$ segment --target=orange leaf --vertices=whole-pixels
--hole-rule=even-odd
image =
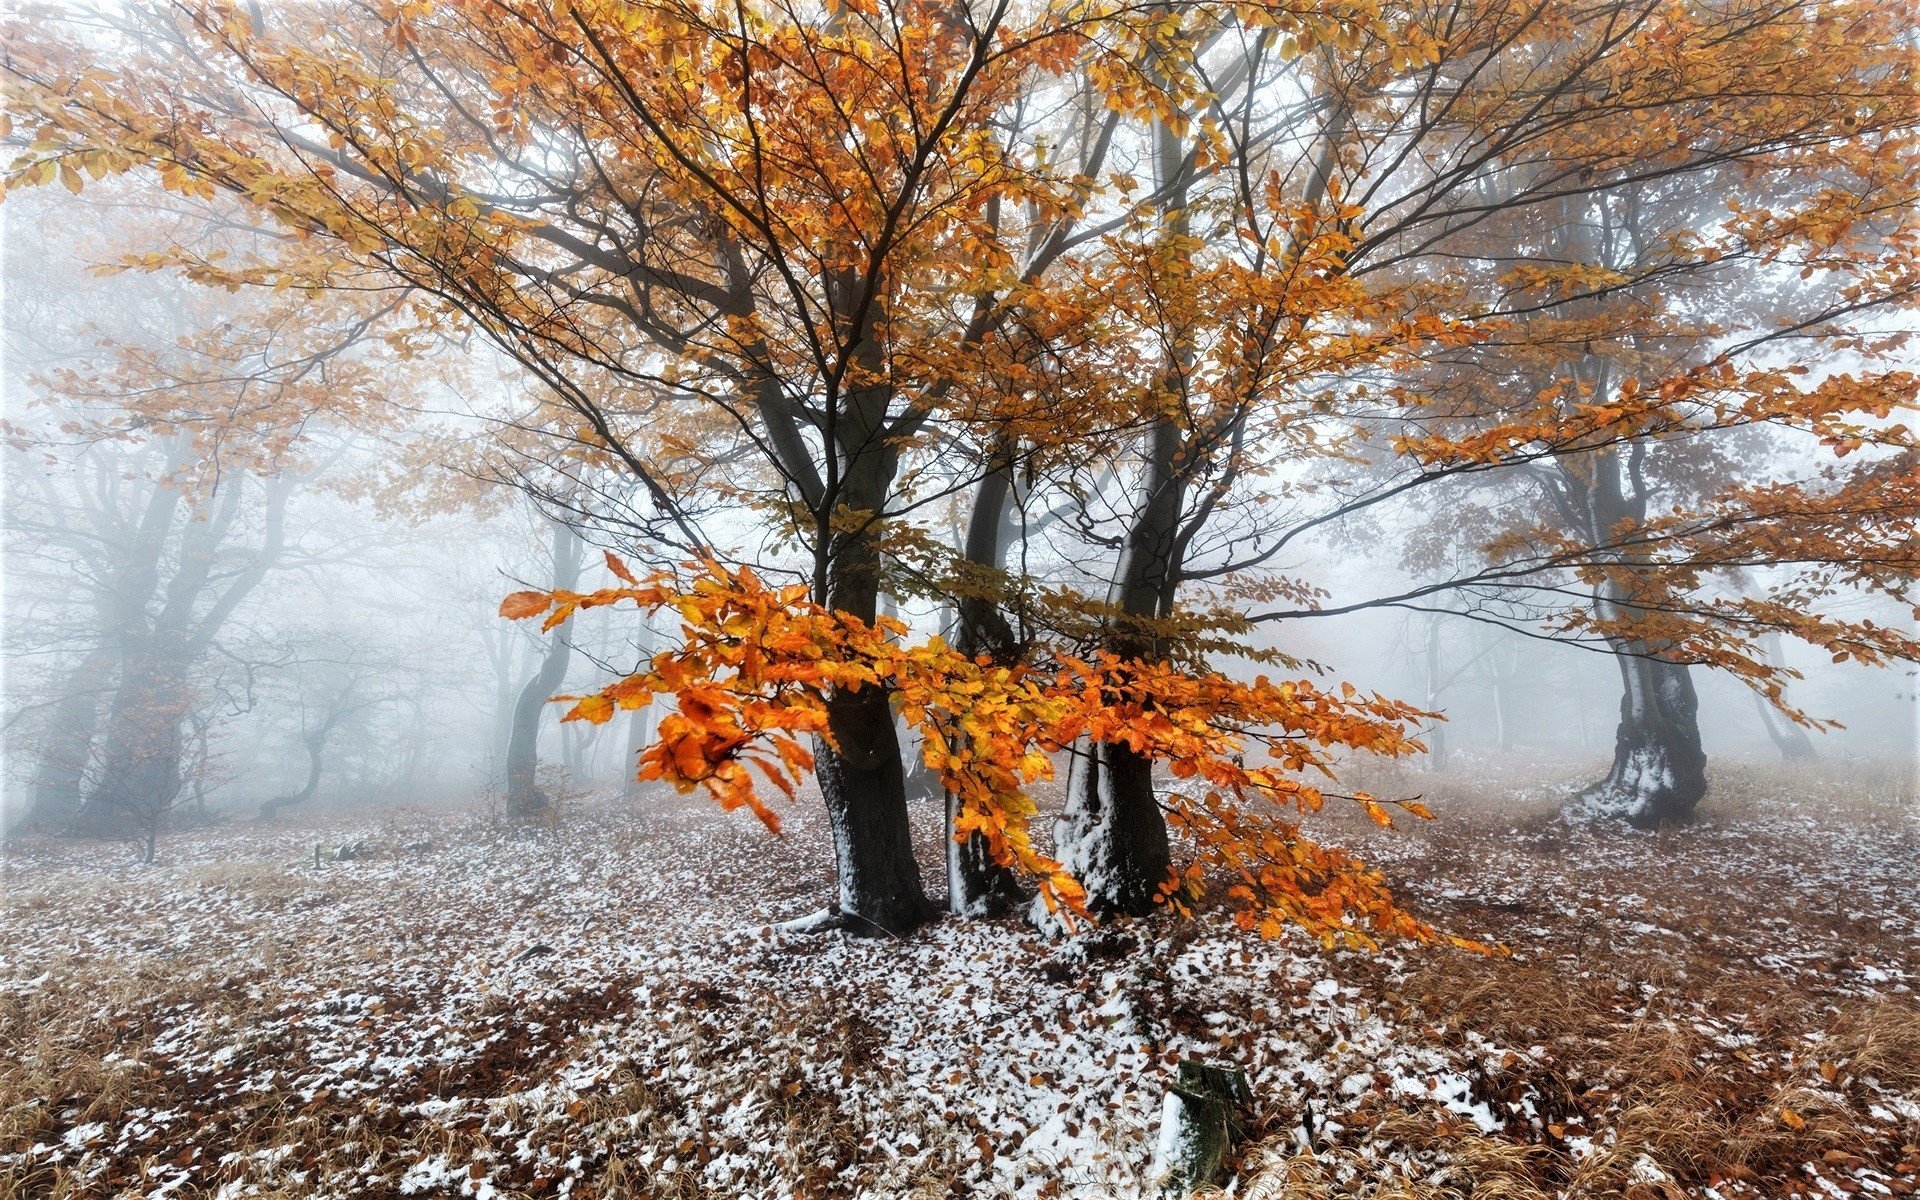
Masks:
[[[508,619],[517,620],[536,616],[546,611],[551,603],[551,599],[547,594],[535,591],[519,591],[511,594],[504,598],[499,609],[499,615]]]
[[[609,550],[604,552],[606,564],[610,571],[617,577],[629,585],[638,585],[638,580],[635,576],[619,557]]]

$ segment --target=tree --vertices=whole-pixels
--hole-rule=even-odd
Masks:
[[[750,571],[710,562],[641,580],[610,552],[605,561],[621,585],[588,593],[523,591],[503,600],[501,615],[558,628],[581,610],[630,603],[647,612],[674,610],[683,620],[680,645],[655,655],[647,669],[577,697],[564,719],[601,724],[671,693],[677,709],[661,718],[659,740],[642,755],[640,776],[710,793],[724,809],[746,808],[777,832],[780,818],[759,794],[755,776],[792,798],[797,774],[813,768],[813,756],[797,736],[829,733],[838,696],[892,685],[904,717],[925,739],[928,763],[960,801],[959,834],[983,836],[996,863],[1030,873],[1047,908],[1071,919],[1096,915],[1075,872],[1033,845],[1030,822],[1038,813],[1026,787],[1052,774],[1051,755],[1079,740],[1125,746],[1196,784],[1173,805],[1176,818],[1201,851],[1193,865],[1163,881],[1161,900],[1183,908],[1204,892],[1208,870],[1227,871],[1243,925],[1271,937],[1290,922],[1333,944],[1371,946],[1383,934],[1431,941],[1444,937],[1395,906],[1381,876],[1340,849],[1318,845],[1277,812],[1319,810],[1328,795],[1295,777],[1303,769],[1331,775],[1329,754],[1337,746],[1396,756],[1418,749],[1407,733],[1421,713],[1383,697],[1321,691],[1305,681],[1246,683],[1113,656],[1004,665],[958,653],[940,640],[902,645],[907,628],[896,619],[859,620],[810,601],[806,585],[769,589]],[[1391,806],[1420,817],[1431,815],[1415,801],[1391,802],[1357,792],[1349,798],[1382,825],[1391,825]],[[1248,747],[1264,747],[1275,765],[1246,765]],[[860,917],[841,911],[841,922],[858,932]]]
[[[1821,614],[1835,570],[1859,585],[1905,595],[1915,481],[1899,459],[1873,456],[1829,485],[1732,486],[1680,501],[1681,515],[1651,516],[1632,486],[1556,534],[1489,539],[1490,562],[1463,574],[1433,574],[1395,592],[1330,602],[1301,588],[1271,608],[1244,574],[1338,524],[1419,506],[1442,512],[1496,478],[1535,479],[1558,463],[1617,462],[1623,480],[1651,440],[1774,425],[1803,430],[1831,461],[1869,444],[1899,456],[1909,442],[1888,413],[1913,401],[1913,378],[1882,358],[1898,341],[1868,336],[1860,314],[1912,303],[1916,163],[1911,62],[1864,49],[1899,40],[1893,27],[1851,9],[1715,11],[1622,3],[1589,11],[1459,4],[1296,63],[1227,42],[1249,71],[1287,70],[1299,90],[1250,88],[1244,105],[1208,93],[1194,112],[1194,150],[1158,147],[1161,193],[1185,192],[1184,221],[1098,294],[1118,342],[1082,342],[1117,393],[1139,396],[1139,443],[1107,598],[1115,646],[1148,646],[1192,625],[1179,591],[1228,579],[1222,595],[1257,621],[1301,620],[1377,607],[1455,608],[1536,634],[1617,647],[1628,694],[1615,773],[1597,791],[1631,796],[1638,821],[1683,819],[1700,788],[1684,663],[1712,663],[1779,694],[1748,636],[1770,626],[1874,662],[1913,654],[1912,639]],[[1111,906],[1136,907],[1163,854],[1150,779],[1138,763],[1088,771],[1062,834],[1109,864]],[[1746,203],[1734,218],[1662,225],[1636,255],[1586,255],[1539,232],[1568,229],[1662,193],[1721,198],[1735,180]],[[1591,385],[1515,389],[1512,379],[1571,345],[1628,344],[1650,339],[1635,385],[1598,400]],[[1690,342],[1705,354],[1674,353],[1660,294],[1724,298],[1758,286],[1782,302],[1760,320],[1735,305],[1684,310],[1715,335]],[[1767,354],[1788,341],[1861,357],[1867,369],[1801,388]],[[1699,586],[1703,573],[1739,567],[1748,557],[1783,567],[1770,600],[1737,604]],[[1273,113],[1304,90],[1313,136],[1283,135]],[[1488,369],[1451,388],[1417,382],[1447,364],[1478,357]],[[1797,267],[1820,285],[1785,294],[1771,280]]]
[[[537,669],[527,679],[514,702],[506,759],[506,814],[510,820],[525,820],[547,809],[551,800],[538,785],[538,740],[547,703],[564,681],[572,649],[570,624],[563,621],[550,631],[548,645]],[[577,587],[584,548],[578,532],[563,522],[550,520],[552,577],[555,590],[570,590]]]
[[[282,665],[282,669],[296,673],[298,728],[296,738],[306,757],[304,779],[299,788],[262,801],[257,819],[262,822],[274,821],[284,809],[308,803],[319,793],[329,742],[353,721],[364,717],[368,710],[391,699],[380,685],[382,668],[351,645],[337,642],[333,645],[317,647],[323,651]]]
[[[1618,527],[1512,548],[1489,567],[1335,604],[1270,567],[1322,530],[1565,453],[1597,453],[1654,435],[1684,406],[1722,405],[1726,422],[1796,420],[1838,449],[1861,420],[1910,399],[1907,381],[1884,371],[1804,390],[1758,361],[1759,336],[1595,404],[1480,402],[1395,382],[1466,347],[1541,336],[1549,316],[1619,292],[1804,259],[1837,281],[1795,331],[1857,344],[1845,319],[1910,297],[1913,98],[1896,9],[1738,7],[1738,14],[1635,0],[1580,8],[1474,0],[1409,11],[1356,5],[959,6],[861,0],[810,18],[772,5],[455,2],[274,12],[189,1],[74,38],[30,35],[8,64],[33,141],[12,176],[29,184],[149,166],[172,188],[230,192],[303,236],[432,296],[536,374],[571,420],[536,422],[563,459],[632,479],[647,503],[627,532],[705,561],[731,556],[699,519],[726,502],[754,510],[762,542],[795,549],[812,617],[871,632],[889,571],[963,607],[959,639],[1009,672],[1031,663],[1128,663],[1112,697],[1125,709],[1140,677],[1178,688],[1226,686],[1202,661],[1265,623],[1519,587],[1550,597],[1569,574],[1608,598],[1604,613],[1566,604],[1544,617],[1547,636],[1622,642],[1744,670],[1737,615],[1687,591],[1703,563],[1841,563],[1863,540],[1798,557],[1814,531],[1719,514],[1663,528],[1654,554]],[[928,908],[910,850],[892,676],[827,675],[815,768],[834,828],[842,913],[859,929],[903,930]],[[1059,844],[1088,887],[1088,911],[1143,911],[1171,893],[1165,812],[1220,830],[1237,821],[1160,793],[1152,765],[1181,755],[1088,731]],[[1680,238],[1631,281],[1523,243],[1489,280],[1476,238],[1587,198],[1735,171],[1777,188],[1783,203]],[[1073,566],[1107,555],[1092,595],[1006,576],[999,537],[940,547],[923,516],[944,495],[972,489],[978,529],[998,530],[1019,476],[1072,509]],[[962,772],[953,833],[987,836],[994,804]],[[1907,647],[1851,626],[1799,624],[1795,632],[1891,655]],[[1878,503],[1897,513],[1910,480],[1883,470]],[[1874,585],[1893,586],[1899,555],[1874,548]],[[1876,502],[1864,477],[1843,499],[1851,512]],[[1753,491],[1723,499],[1750,514],[1770,501]],[[270,263],[244,269],[249,279],[292,278]],[[1280,713],[1277,692],[1234,701]],[[1675,627],[1672,599],[1706,618]],[[1008,835],[995,861],[1027,861]]]
[[[189,769],[221,691],[210,661],[227,652],[222,640],[230,620],[287,553],[288,502],[324,467],[314,456],[330,419],[344,422],[363,415],[376,380],[360,349],[382,314],[378,305],[343,298],[327,304],[260,292],[239,300],[156,274],[126,289],[75,297],[80,310],[57,338],[86,348],[50,362],[26,384],[37,396],[8,428],[18,467],[6,517],[9,536],[77,615],[78,658],[45,714],[30,819],[43,826],[110,836],[140,834],[150,855],[157,827],[196,779]]]
[[[1097,70],[1111,103],[1139,108],[1158,99],[1129,64],[1152,24],[1127,15],[1045,10],[1023,17],[1003,2],[976,10],[914,2],[843,8],[819,22],[779,9],[710,9],[691,3],[643,10],[622,4],[403,5],[379,14],[353,6],[275,12],[189,4],[120,21],[112,78],[76,70],[91,48],[38,36],[9,64],[40,141],[59,139],[90,172],[151,164],[171,187],[231,190],[304,234],[324,237],[444,301],[522,362],[579,416],[578,439],[610,455],[647,488],[661,533],[692,551],[707,549],[686,502],[652,467],[645,417],[659,393],[717,406],[776,484],[761,502],[806,545],[815,600],[865,621],[876,614],[883,530],[908,501],[894,492],[903,452],[944,411],[975,402],[964,387],[1024,280],[1010,269],[1029,234],[1084,206],[1088,182],[1001,133],[1037,82]],[[838,846],[844,907],[883,929],[908,928],[927,910],[910,850],[898,747],[884,688],[839,698],[818,767]],[[53,157],[15,172],[16,181],[78,180]],[[194,88],[148,87],[186,71],[202,72]]]

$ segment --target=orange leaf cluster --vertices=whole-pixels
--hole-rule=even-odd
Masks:
[[[681,616],[681,644],[656,654],[644,670],[571,700],[566,718],[598,724],[669,694],[676,704],[639,760],[640,778],[668,781],[683,793],[704,788],[728,810],[745,807],[776,830],[778,817],[762,800],[755,774],[789,798],[813,761],[800,736],[833,739],[827,716],[834,695],[876,686],[889,690],[901,717],[922,735],[926,764],[960,802],[954,836],[983,835],[997,861],[1032,874],[1048,904],[1070,915],[1085,915],[1084,890],[1060,863],[1034,847],[1030,828],[1038,810],[1028,789],[1053,775],[1055,756],[1081,739],[1120,745],[1167,764],[1178,784],[1164,800],[1174,823],[1193,838],[1195,862],[1165,885],[1176,906],[1198,896],[1209,868],[1228,871],[1243,923],[1270,937],[1290,922],[1331,943],[1371,946],[1379,933],[1429,940],[1440,935],[1396,906],[1381,876],[1343,851],[1314,843],[1287,815],[1320,810],[1329,794],[1298,777],[1303,771],[1332,778],[1331,751],[1344,747],[1395,756],[1421,749],[1408,732],[1426,713],[1376,695],[1323,690],[1307,681],[1241,680],[1108,654],[1009,664],[962,655],[937,637],[909,645],[907,626],[884,616],[870,623],[810,602],[805,586],[770,587],[749,570],[708,562],[689,568],[690,583],[663,572],[641,580],[611,554],[607,563],[624,585],[591,592],[519,592],[505,598],[501,615],[558,625],[576,611],[625,603]],[[1384,825],[1389,807],[1368,795],[1349,798]],[[1431,815],[1415,801],[1397,805],[1415,817]],[[1264,749],[1267,762],[1248,763],[1253,749]]]

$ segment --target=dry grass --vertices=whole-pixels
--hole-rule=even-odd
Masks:
[[[368,1090],[303,1091],[296,1080],[321,1051],[306,1025],[288,1024],[352,988],[380,992],[369,1038],[413,1003],[436,1004],[446,966],[464,952],[507,963],[543,925],[489,927],[442,890],[484,870],[505,910],[537,912],[572,884],[498,865],[519,843],[484,829],[439,839],[430,860],[377,848],[379,871],[208,849],[170,875],[92,867],[80,851],[53,846],[6,902],[11,928],[65,930],[39,958],[7,964],[12,980],[45,974],[39,987],[0,985],[0,1197],[144,1195],[173,1177],[172,1197],[211,1197],[238,1180],[251,1196],[310,1197],[325,1178],[369,1181],[356,1194],[397,1194],[410,1166],[439,1160],[460,1176],[477,1163],[499,1198],[551,1195],[564,1163],[572,1198],[739,1196],[663,1164],[758,1152],[796,1197],[856,1196],[877,1162],[873,1134],[914,1148],[918,1165],[883,1193],[920,1199],[1005,1194],[982,1183],[967,1101],[874,1116],[845,1101],[849,1090],[894,1087],[911,1096],[943,1081],[889,1078],[875,1065],[893,1032],[865,1017],[879,1001],[826,979],[776,994],[724,950],[700,980],[631,975],[556,990],[537,1003],[506,987],[441,1005],[481,1051],[456,1065]],[[1308,1092],[1309,1116],[1266,1095],[1235,1193],[1250,1200],[1661,1200],[1821,1194],[1810,1169],[1838,1189],[1907,1196],[1920,1180],[1920,1120],[1863,1118],[1890,1095],[1920,1101],[1915,822],[1876,767],[1834,764],[1793,773],[1738,767],[1721,772],[1700,828],[1654,837],[1593,833],[1560,823],[1544,767],[1366,779],[1383,795],[1425,794],[1443,819],[1393,836],[1336,818],[1331,827],[1384,865],[1413,907],[1452,929],[1507,941],[1516,955],[1488,960],[1426,950],[1314,959],[1310,970],[1358,992],[1354,1005],[1471,1075],[1475,1102],[1531,1104],[1537,1124],[1515,1117],[1491,1133],[1436,1104],[1392,1090]],[[1099,974],[1141,960],[1134,1019],[1157,1053],[1234,1053],[1307,1011],[1297,994],[1231,992],[1224,977],[1177,985],[1161,969],[1214,935],[1163,927],[1111,936],[1072,960],[1045,947],[1008,955],[997,971],[1027,972],[1032,1005],[1058,1004],[1084,1025],[1097,1001],[1075,993]],[[579,864],[622,878],[659,867],[658,833],[642,821],[598,829],[577,811],[524,838],[578,836]],[[729,1102],[757,1110],[768,1150],[687,1133],[705,1119],[670,1073],[726,1072],[747,1061],[749,1085]],[[703,861],[690,886],[756,888],[798,901],[812,884],[749,854],[720,874]],[[22,1153],[98,1124],[107,1130],[88,1168]],[[191,1127],[117,1151],[112,1133],[152,1112],[191,1112]],[[173,931],[171,906],[221,913],[204,943]],[[565,1067],[590,1060],[616,1064],[577,1093],[553,1088]],[[604,1040],[658,1021],[649,1046],[608,1060]],[[1065,1169],[1022,1195],[1078,1197]],[[407,963],[427,981],[424,993],[381,989]],[[125,958],[91,950],[83,934],[111,926]],[[537,1135],[544,1159],[517,1162],[512,1148]],[[198,1041],[178,1043],[179,1013],[191,1011]],[[1334,1042],[1299,1041],[1304,1053],[1338,1059]],[[224,1075],[183,1069],[221,1051]]]

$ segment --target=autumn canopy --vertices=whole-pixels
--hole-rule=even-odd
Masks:
[[[1188,904],[1217,883],[1263,933],[1291,923],[1333,942],[1434,934],[1394,906],[1381,876],[1300,829],[1331,799],[1384,822],[1420,804],[1343,793],[1331,782],[1351,754],[1419,754],[1420,708],[1329,681],[1289,654],[1289,630],[1327,615],[1384,607],[1494,624],[1618,659],[1623,690],[1615,765],[1587,802],[1646,826],[1685,820],[1706,787],[1690,670],[1727,670],[1800,722],[1766,638],[1784,635],[1869,665],[1920,657],[1913,635],[1848,606],[1874,594],[1911,609],[1919,469],[1902,330],[1920,287],[1920,112],[1909,3],[1621,0],[1252,3],[849,0],[837,4],[480,0],[264,5],[183,1],[14,12],[7,20],[8,189],[137,175],[192,201],[237,206],[266,233],[249,253],[214,259],[160,237],[137,265],[229,288],[369,295],[414,338],[482,336],[540,389],[540,417],[513,429],[529,488],[605,546],[616,587],[517,592],[501,613],[557,626],[577,611],[626,604],[679,617],[675,644],[569,705],[588,723],[652,702],[671,708],[637,769],[778,824],[776,799],[813,774],[832,819],[841,917],[857,930],[907,930],[930,913],[909,838],[908,770],[921,765],[948,796],[950,908],[1002,912],[1034,884],[1046,908],[1089,918]],[[1343,596],[1303,582],[1313,558],[1358,552],[1396,563],[1396,582]],[[1064,809],[1042,830],[1032,785],[1066,766]],[[888,614],[902,597],[940,606],[942,636]]]

